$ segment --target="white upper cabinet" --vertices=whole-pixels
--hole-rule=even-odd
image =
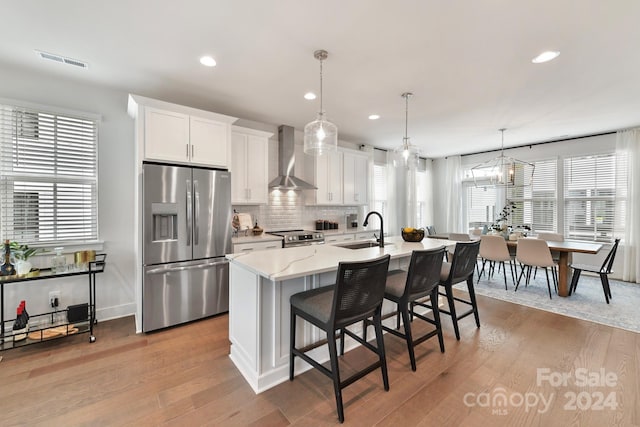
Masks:
[[[230,146],[229,142],[230,124],[203,118],[190,116],[190,143],[191,147],[190,160],[193,163],[203,164],[217,166],[227,168],[231,165],[229,164],[230,152]]]
[[[268,204],[268,140],[274,134],[236,126],[232,126],[232,141],[231,148],[232,204]]]
[[[144,143],[144,149],[145,159],[150,159],[166,161],[176,161],[183,162],[188,161],[190,157],[189,140],[189,116],[185,114],[148,107],[144,110],[144,134],[145,138]]]
[[[345,151],[343,159],[344,169],[343,167],[344,189],[344,205],[364,205],[368,203],[369,157],[365,154],[361,154],[358,152]]]
[[[231,162],[231,125],[237,118],[143,97],[136,95],[129,95],[129,114],[135,118],[138,126],[137,139],[139,146],[140,159],[192,164],[228,169]]]
[[[307,179],[313,182],[318,190],[309,190],[306,199],[307,204],[320,205],[343,205],[343,153],[340,151],[331,151],[319,156],[305,156]],[[309,176],[310,169],[314,171],[313,175]]]

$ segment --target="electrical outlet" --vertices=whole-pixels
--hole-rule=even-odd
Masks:
[[[57,291],[53,291],[49,292],[49,306],[53,308],[56,308],[60,306],[60,292],[59,290]]]

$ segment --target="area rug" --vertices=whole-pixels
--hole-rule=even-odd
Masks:
[[[474,287],[477,294],[563,315],[640,333],[640,284],[631,283],[614,280],[610,280],[611,296],[610,304],[606,304],[601,284],[599,277],[590,276],[583,274],[580,278],[576,292],[568,297],[561,297],[555,294],[551,281],[553,299],[550,300],[544,271],[539,271],[536,278],[531,280],[528,286],[524,287],[524,278],[516,291],[508,273],[507,282],[508,290],[505,290],[502,272],[495,274],[489,281],[484,274],[478,283],[477,274],[474,274]],[[460,284],[454,285],[458,289],[466,291],[466,284]]]

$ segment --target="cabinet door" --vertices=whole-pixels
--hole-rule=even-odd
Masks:
[[[232,160],[231,164],[232,178],[232,203],[237,204],[266,204],[268,201],[268,137],[257,136],[240,132],[232,131]]]
[[[244,134],[234,132],[232,133],[231,166],[231,174],[232,204],[241,204],[246,202],[248,197],[247,176],[246,160],[247,156],[247,142],[248,136]]]
[[[184,162],[188,162],[190,153],[189,140],[189,116],[184,114],[149,107],[145,107],[145,132],[144,155],[145,159],[156,160]]]
[[[339,205],[343,203],[342,184],[343,171],[342,160],[342,152],[330,152],[316,157],[316,185],[318,188],[316,191],[316,204]]]
[[[355,234],[341,234],[337,235],[328,235],[330,236],[325,235],[325,243],[328,244],[338,244],[353,241],[355,238]]]
[[[346,152],[344,154],[344,204],[349,205],[359,205],[366,204],[368,199],[367,189],[368,187],[368,158],[365,156],[353,154]]]
[[[246,181],[249,192],[248,197],[248,203],[266,204],[268,199],[268,139],[266,138],[249,135],[247,139],[246,169],[247,173]]]
[[[228,167],[230,125],[208,119],[191,116],[190,121],[191,162],[199,164],[224,168]]]

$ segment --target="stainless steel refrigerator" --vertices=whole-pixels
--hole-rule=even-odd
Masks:
[[[224,256],[231,251],[231,226],[230,173],[226,171],[184,166],[143,163],[143,286],[142,315],[143,331],[147,332],[228,311],[228,263]]]

